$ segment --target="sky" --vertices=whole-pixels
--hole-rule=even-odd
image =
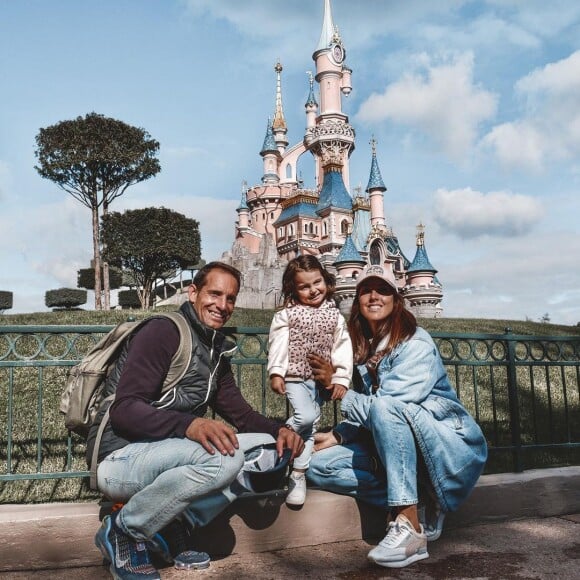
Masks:
[[[575,0],[332,0],[332,12],[346,48],[346,63],[352,70],[353,91],[342,106],[356,132],[356,148],[350,159],[351,187],[368,184],[372,136],[377,141],[377,156],[386,191],[384,202],[386,222],[392,227],[407,258],[414,258],[416,225],[424,223],[426,249],[444,289],[443,317],[538,320],[547,313],[553,323],[576,325],[580,318],[580,3]],[[282,62],[282,99],[291,145],[303,139],[308,80],[322,27],[323,0],[0,0],[0,289],[14,292],[13,313],[43,311],[45,290],[76,286],[77,269],[88,267],[92,254],[90,211],[36,171],[35,138],[41,128],[94,112],[143,128],[160,143],[160,174],[131,188],[111,205],[112,211],[164,205],[199,221],[204,260],[217,259],[231,247],[243,181],[257,185],[264,171],[260,152],[268,119],[275,109],[276,61]],[[305,187],[314,187],[314,175],[303,173]]]

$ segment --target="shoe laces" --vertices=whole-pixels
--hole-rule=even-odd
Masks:
[[[396,519],[388,524],[388,530],[386,535],[380,543],[386,547],[391,547],[396,546],[400,543],[401,539],[401,535],[405,534],[408,535],[409,531],[408,526],[404,524],[400,524]]]
[[[134,540],[119,530],[113,528],[116,558],[115,564],[124,563],[122,568],[130,572],[141,573],[154,573],[156,570],[151,563],[146,544],[144,542]]]

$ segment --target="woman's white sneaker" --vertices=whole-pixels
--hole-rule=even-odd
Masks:
[[[427,539],[423,529],[418,533],[408,519],[404,515],[400,514],[395,521],[390,522],[386,536],[378,545],[369,552],[368,559],[381,566],[393,568],[398,568],[407,566],[417,561],[428,558],[427,545]]]

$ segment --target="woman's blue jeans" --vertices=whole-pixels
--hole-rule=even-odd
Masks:
[[[405,405],[392,397],[386,396],[375,399],[360,435],[356,441],[342,445],[337,445],[314,453],[307,476],[312,485],[331,491],[353,496],[363,501],[386,508],[397,506],[418,504],[417,455],[415,441],[411,428],[404,415]]]
[[[132,443],[108,455],[98,466],[98,487],[110,500],[125,503],[116,520],[122,530],[137,540],[147,540],[175,518],[183,514],[193,526],[198,527],[206,525],[226,507],[238,497],[230,486],[244,464],[244,451],[260,444],[271,443],[275,440],[269,434],[238,434],[239,448],[233,456],[208,453],[199,443],[186,439],[173,438],[154,442]]]

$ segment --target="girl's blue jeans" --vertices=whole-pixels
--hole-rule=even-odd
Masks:
[[[295,458],[293,466],[296,469],[306,470],[309,466],[313,450],[314,438],[319,421],[321,412],[320,407],[322,400],[318,393],[314,380],[307,380],[302,382],[294,381],[285,382],[286,396],[293,409],[293,414],[285,423],[297,433],[300,434],[305,443],[304,449],[300,456]]]
[[[372,407],[365,425],[359,431],[359,435],[355,441],[342,445],[337,445],[314,453],[307,476],[311,484],[330,491],[353,496],[366,502],[386,508],[397,506],[418,504],[417,451],[414,437],[410,427],[403,414],[404,404],[391,397],[381,397],[376,400]]]
[[[237,434],[239,446],[234,456],[222,455],[217,451],[212,456],[199,443],[186,439],[173,438],[154,442],[132,443],[108,455],[98,466],[98,488],[112,501],[125,503],[116,521],[122,530],[137,540],[147,540],[175,518],[183,514],[194,527],[201,527],[208,523],[238,497],[231,485],[244,464],[244,451],[260,444],[272,443],[274,439],[267,433]]]

